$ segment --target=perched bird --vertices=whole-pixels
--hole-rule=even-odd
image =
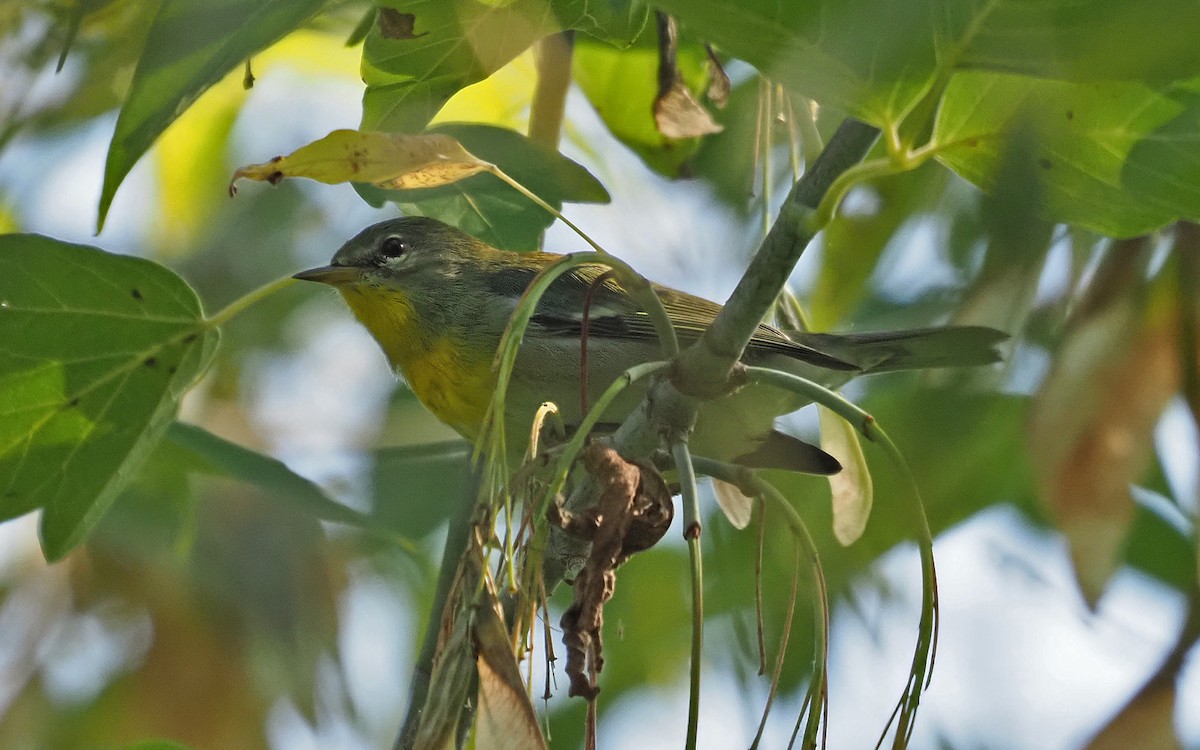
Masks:
[[[441,420],[471,441],[478,436],[494,387],[493,358],[515,304],[539,271],[562,256],[546,253],[515,253],[499,250],[442,222],[424,216],[386,220],[365,229],[337,250],[330,265],[298,273],[296,278],[335,286],[422,403]],[[786,331],[760,324],[744,355],[744,363],[781,369],[834,388],[860,373],[992,363],[1000,358],[994,346],[1006,337],[1001,332],[981,327],[949,327],[841,335]],[[580,265],[555,281],[544,295],[524,335],[508,394],[506,418],[510,436],[525,435],[540,403],[554,401],[568,427],[581,420],[581,347],[585,301],[593,284],[608,268],[602,265]],[[837,461],[823,450],[774,429],[774,420],[805,405],[806,399],[772,386],[751,385],[701,405],[690,444],[694,454],[750,466],[828,475],[841,470]],[[654,326],[615,280],[606,277],[592,290],[586,339],[589,404],[629,366],[662,358]],[[654,285],[683,346],[696,339],[722,309],[719,304],[663,286]],[[644,390],[635,386],[615,402],[600,421],[617,424],[637,404]]]

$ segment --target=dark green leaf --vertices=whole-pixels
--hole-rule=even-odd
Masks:
[[[142,259],[109,254],[94,248],[63,243],[36,235],[3,235],[0,244],[0,398],[0,517],[10,518],[42,506],[42,546],[49,559],[59,559],[87,533],[119,493],[174,418],[180,398],[205,369],[217,344],[218,333],[204,324],[200,303],[188,285],[167,269]]]
[[[319,10],[325,0],[164,0],[152,25],[127,98],[121,110],[109,149],[99,207],[98,227],[102,227],[109,207],[117,189],[129,171],[165,129],[202,93],[247,58],[286,35]]]
[[[470,444],[460,440],[381,449],[375,453],[371,480],[373,503],[372,516],[378,519],[380,524],[398,531],[409,538],[421,538],[447,520],[454,503],[459,501],[469,476]]]
[[[1165,497],[1136,488],[1132,493],[1136,506],[1126,542],[1124,561],[1129,565],[1187,594],[1195,591],[1197,587],[1195,525],[1177,506]]]
[[[674,15],[696,35],[703,36],[729,54],[749,62],[767,76],[824,105],[851,112],[874,124],[897,122],[933,81],[937,62],[934,46],[933,0],[899,3],[876,0],[841,0],[837,2],[778,2],[774,0],[665,0],[657,5]]]
[[[521,251],[537,249],[540,235],[555,220],[552,215],[491,174],[479,174],[456,183],[434,188],[392,191],[374,190],[359,185],[358,190],[368,199],[395,201],[408,214],[427,215],[454,225],[500,248]],[[503,171],[555,207],[561,207],[563,202],[607,202],[609,197],[603,186],[583,167],[552,150],[533,142],[514,131],[489,125],[469,124],[446,124],[431,128],[429,132],[445,133],[455,138],[475,156],[498,165]]]
[[[295,473],[279,460],[223,439],[195,425],[175,421],[168,430],[164,439],[191,452],[198,460],[195,464],[207,473],[219,474],[253,485],[289,500],[316,518],[368,529],[374,525],[367,516],[332,499],[313,482]]]

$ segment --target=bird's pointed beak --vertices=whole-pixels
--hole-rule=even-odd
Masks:
[[[330,265],[307,270],[294,274],[293,278],[301,280],[322,283],[335,286],[352,282],[359,279],[359,270],[351,266],[338,266]]]

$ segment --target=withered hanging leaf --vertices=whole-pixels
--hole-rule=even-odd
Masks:
[[[276,183],[287,177],[304,177],[328,184],[348,182],[368,183],[381,188],[429,188],[453,183],[475,174],[493,169],[492,165],[473,156],[456,140],[448,135],[435,133],[415,135],[347,130],[335,130],[328,135],[285,156],[276,157],[267,163],[251,165],[236,170],[230,184],[230,195],[236,193],[235,181],[243,178]]]
[[[524,683],[504,625],[497,611],[499,604],[490,586],[483,595],[487,599],[476,609],[477,615],[473,629],[479,682],[478,699],[474,741],[477,750],[544,750],[546,743],[538,723],[537,716]]]
[[[567,653],[567,672],[570,682],[569,695],[594,700],[599,691],[597,677],[604,664],[602,644],[603,607],[615,591],[616,569],[632,555],[650,548],[660,540],[670,526],[674,511],[669,490],[661,476],[650,463],[626,461],[610,446],[595,442],[583,454],[584,464],[602,489],[596,505],[583,512],[576,513],[551,505],[549,520],[569,534],[593,543],[587,561],[575,579],[573,603],[564,613],[560,621]]]
[[[382,7],[378,10],[377,25],[381,36],[387,39],[402,40],[415,39],[428,35],[428,31],[418,34],[414,34],[416,19],[415,15],[411,13],[403,13],[392,8]]]
[[[715,51],[710,44],[705,44],[704,48],[707,56],[710,80],[705,97],[719,109],[723,109],[727,104],[732,88],[731,81]]]
[[[873,484],[860,441],[854,428],[842,417],[822,406],[818,408],[822,449],[836,458],[843,468],[840,472],[828,476],[832,494],[833,529],[835,538],[844,546],[849,546],[860,538],[866,527],[873,504]]]
[[[723,127],[714,120],[709,112],[696,100],[688,86],[681,80],[677,80],[668,91],[656,99],[654,106],[654,114],[657,127],[665,137],[678,139],[696,137],[723,131]]]
[[[1163,409],[1179,385],[1175,304],[1170,285],[1156,282],[1152,300],[1146,300],[1138,261],[1116,257],[1111,273],[1099,272],[1093,286],[1104,291],[1079,304],[1086,312],[1076,317],[1033,404],[1029,426],[1029,446],[1040,495],[1069,545],[1077,579],[1086,599],[1094,605],[1120,561],[1134,507],[1129,488],[1145,469],[1153,447],[1152,432]],[[1143,250],[1119,245],[1111,252],[1143,255],[1151,246],[1145,242]]]
[[[677,26],[674,19],[661,11],[656,11],[659,60],[657,72],[658,88],[653,107],[655,123],[659,132],[668,138],[677,139],[697,137],[722,131],[723,127],[714,121],[710,114],[695,98],[680,72],[678,61],[678,39]]]

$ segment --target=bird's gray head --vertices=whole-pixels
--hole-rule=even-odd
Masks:
[[[400,269],[419,264],[433,256],[450,263],[465,252],[476,251],[479,241],[457,229],[435,219],[421,216],[412,216],[383,221],[370,226],[345,243],[334,255],[330,265],[343,267]]]
[[[330,265],[296,274],[296,278],[345,288],[362,285],[381,287],[402,287],[412,289],[413,285],[435,284],[457,275],[463,264],[477,261],[493,248],[455,228],[432,218],[414,216],[387,220],[369,226],[344,244],[334,255]]]

